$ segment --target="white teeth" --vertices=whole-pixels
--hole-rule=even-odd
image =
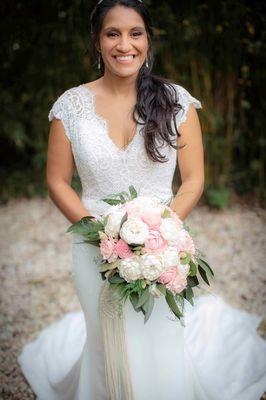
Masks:
[[[133,58],[133,55],[129,56],[116,56],[116,59],[123,61],[123,60],[128,61],[133,60],[134,56]]]

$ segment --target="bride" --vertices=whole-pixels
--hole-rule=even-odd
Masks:
[[[49,114],[51,124],[48,147],[47,176],[50,197],[71,224],[88,215],[99,217],[108,205],[100,200],[104,197],[125,190],[132,184],[140,195],[153,195],[167,202],[183,221],[201,198],[204,186],[204,159],[201,128],[196,109],[202,108],[201,102],[192,96],[184,87],[152,74],[153,56],[152,46],[153,28],[147,9],[141,0],[100,0],[91,12],[91,35],[94,51],[101,77],[95,81],[78,85],[67,90],[55,101]],[[194,307],[186,305],[186,327],[174,318],[164,299],[158,297],[150,320],[144,325],[142,313],[136,313],[127,302],[124,311],[124,325],[119,327],[115,318],[114,305],[107,301],[102,290],[103,282],[94,261],[99,253],[99,248],[81,242],[81,237],[75,233],[72,244],[72,267],[74,284],[83,311],[69,314],[42,331],[36,340],[24,346],[18,358],[21,369],[39,400],[258,400],[266,387],[265,341],[256,333],[258,318],[227,305],[219,296],[209,295],[196,298]],[[78,196],[70,185],[75,166],[82,182],[82,198]],[[176,195],[171,191],[176,162],[180,172],[182,183]],[[105,347],[103,339],[104,333],[113,340],[114,346]],[[100,311],[109,324],[106,332],[101,324]]]

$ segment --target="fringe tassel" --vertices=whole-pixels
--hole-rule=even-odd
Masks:
[[[113,292],[109,287],[109,281],[107,280],[103,283],[99,297],[99,314],[102,331],[104,348],[106,381],[108,393],[110,397],[110,400],[133,400],[133,392],[132,388],[131,377],[126,345],[124,308],[119,300],[113,300],[111,296]]]

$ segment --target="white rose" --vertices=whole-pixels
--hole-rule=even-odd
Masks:
[[[124,278],[127,282],[130,282],[143,278],[141,270],[141,267],[138,256],[133,256],[133,257],[122,259],[118,268],[120,276]]]
[[[172,218],[164,218],[159,228],[160,231],[164,239],[168,241],[170,245],[176,243],[179,234],[181,229],[177,224]]]
[[[178,266],[178,270],[180,275],[186,277],[188,276],[190,269],[190,265],[188,264],[179,264]]]
[[[138,217],[129,217],[123,224],[121,229],[120,231],[120,235],[123,240],[129,244],[144,244],[144,243],[148,236],[149,230],[148,226]]]
[[[146,209],[147,210],[154,212],[158,211],[158,213],[161,213],[163,211],[164,207],[157,198],[153,197],[143,196],[139,196],[137,197],[131,201],[132,203],[133,204],[138,205],[143,211],[144,214]]]
[[[164,270],[165,268],[163,255],[159,254],[151,254],[147,253],[141,256],[141,267],[142,273],[144,278],[149,280],[151,281],[156,280],[159,276]]]
[[[115,237],[119,236],[118,235],[122,219],[127,211],[123,211],[122,207],[119,203],[119,205],[115,205],[111,206],[105,211],[104,216],[108,216],[107,222],[105,228],[105,233],[110,236]]]
[[[170,246],[169,245],[163,253],[164,259],[164,263],[167,269],[168,268],[174,266],[176,266],[180,264],[180,259],[178,251],[176,248],[177,247]]]

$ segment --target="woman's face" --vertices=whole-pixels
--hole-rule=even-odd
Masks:
[[[100,48],[105,67],[110,73],[122,77],[137,75],[139,70],[145,61],[148,49],[148,38],[143,19],[134,9],[118,5],[109,10],[104,18],[102,28],[100,34]]]

